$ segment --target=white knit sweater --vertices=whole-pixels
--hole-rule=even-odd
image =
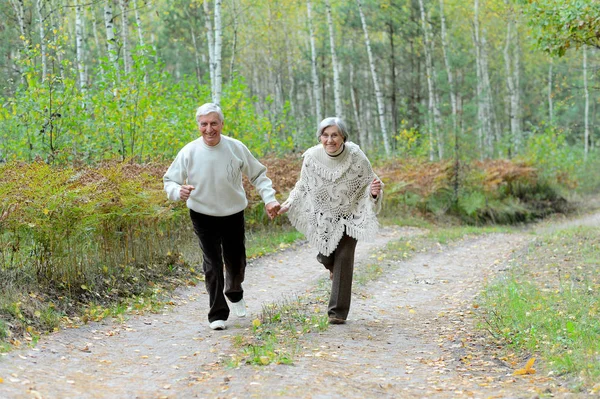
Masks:
[[[373,238],[378,229],[377,214],[381,208],[383,190],[375,200],[370,194],[370,184],[376,176],[366,156],[358,146],[351,142],[346,142],[344,151],[336,157],[329,156],[321,144],[314,146],[305,152],[300,178],[284,204],[290,206],[287,214],[292,224],[307,237],[310,243],[316,247],[319,252],[327,256],[335,250],[344,233],[358,240],[368,240]]]
[[[182,148],[163,177],[164,188],[170,200],[180,200],[179,192],[181,185],[187,184],[195,187],[186,203],[189,208],[200,213],[213,216],[226,216],[234,214],[245,209],[248,203],[242,182],[242,174],[246,175],[259,193],[265,204],[276,200],[271,180],[266,176],[266,167],[257,160],[243,143],[235,139],[221,135],[221,141],[215,146],[207,146],[201,137],[189,143]]]

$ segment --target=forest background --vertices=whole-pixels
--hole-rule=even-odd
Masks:
[[[197,253],[182,204],[168,203],[162,189],[162,174],[181,146],[199,136],[194,121],[195,107],[210,100],[222,105],[226,117],[224,134],[241,139],[266,165],[282,200],[293,186],[299,170],[301,152],[316,143],[315,130],[322,117],[337,115],[349,122],[351,137],[369,156],[386,185],[386,217],[404,224],[416,215],[471,224],[523,222],[567,209],[575,196],[598,189],[597,81],[600,16],[600,3],[588,1],[435,0],[308,0],[145,1],[141,0],[10,0],[0,2],[0,159],[0,289],[0,339],[14,345],[70,321],[85,303],[84,320],[106,317],[112,311],[104,305],[133,297],[127,308],[153,306],[145,298],[160,295],[168,286],[201,278],[195,271]],[[268,220],[251,189],[247,221],[259,244],[250,257],[267,251],[270,234],[261,235]],[[275,225],[283,231],[274,242],[274,247],[298,238],[280,218]]]

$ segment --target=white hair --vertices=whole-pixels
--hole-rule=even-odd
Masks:
[[[335,117],[330,117],[323,119],[320,123],[318,128],[316,135],[318,140],[325,129],[330,126],[336,126],[343,137],[345,143],[348,139],[348,131],[344,122],[341,118]]]
[[[218,104],[210,103],[206,103],[197,108],[195,119],[197,122],[200,117],[207,115],[211,113],[216,113],[219,117],[221,122],[225,121],[224,120],[224,116],[222,111]]]

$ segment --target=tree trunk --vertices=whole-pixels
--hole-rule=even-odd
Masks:
[[[488,141],[489,131],[489,115],[486,106],[487,105],[486,100],[487,95],[485,89],[482,47],[479,22],[479,0],[475,0],[474,3],[473,39],[476,52],[476,68],[477,82],[476,86],[477,90],[478,120],[478,137],[480,152],[480,159],[483,160],[487,155],[487,149],[486,145]]]
[[[130,73],[132,69],[132,63],[130,54],[129,37],[129,27],[128,16],[129,0],[120,0],[119,2],[122,13],[121,26],[122,48],[122,55],[124,66],[124,70],[126,74]]]
[[[551,124],[554,124],[553,101],[553,89],[552,91],[553,85],[553,58],[550,58],[550,60],[548,72],[548,97],[547,95],[548,100],[549,116],[549,120]]]
[[[583,82],[585,103],[584,108],[584,160],[587,160],[589,149],[590,130],[589,127],[589,109],[590,105],[589,96],[588,82],[587,71],[588,67],[587,52],[587,46],[583,45]]]
[[[36,0],[36,12],[38,19],[38,26],[40,38],[41,61],[42,63],[42,82],[46,81],[48,73],[47,54],[47,45],[46,47],[47,39],[45,36],[45,19],[42,12],[43,6],[43,0]]]
[[[21,34],[23,47],[26,53],[28,51],[27,42],[26,40],[27,36],[25,25],[24,13],[23,0],[10,0],[16,15],[19,28]],[[21,79],[21,83],[25,86],[27,83],[21,67],[17,62],[16,67],[19,73]],[[19,50],[17,52],[17,59],[20,59],[23,53]]]
[[[453,132],[456,134],[458,121],[458,111],[457,98],[454,85],[454,78],[449,56],[450,48],[448,41],[446,22],[444,11],[444,0],[439,0],[440,8],[441,27],[442,47],[444,59],[448,82],[450,94],[452,113]]]
[[[84,41],[84,23],[83,16],[84,12],[83,7],[81,0],[75,0],[76,22],[76,51],[77,65],[79,81],[79,86],[82,91],[86,91],[87,81],[85,70],[85,64]]]
[[[112,5],[112,0],[107,0],[105,4],[104,11],[104,17],[106,33],[107,42],[107,46],[109,58],[115,70],[116,75],[118,80],[119,74],[118,56],[117,49],[117,45],[115,36]]]
[[[215,38],[214,46],[215,66],[215,84],[214,86],[215,90],[213,94],[213,102],[218,105],[220,104],[222,93],[222,33],[221,10],[222,0],[215,0],[214,16],[215,28],[214,36]]]
[[[510,56],[511,54],[510,49],[512,41],[513,20],[509,16],[509,20],[507,24],[506,41],[503,53],[504,55],[506,80],[508,100],[507,98],[508,108],[507,107],[511,136],[510,143],[512,144],[512,148],[517,149],[516,142],[517,137],[516,120],[516,113],[517,111],[515,101],[515,85],[513,79],[513,61]]]
[[[207,37],[207,42],[209,58],[209,68],[211,84],[211,96],[215,97],[214,96],[215,88],[215,63],[214,44],[213,27],[212,29],[211,15],[208,0],[204,0],[203,3],[205,18],[205,25]]]
[[[426,61],[426,71],[428,87],[428,111],[429,109],[428,123],[430,142],[429,155],[430,161],[434,161],[434,143],[436,143],[438,150],[438,155],[439,159],[443,159],[443,141],[441,135],[441,118],[437,98],[435,83],[434,79],[436,75],[435,69],[433,63],[432,50],[432,46],[423,0],[419,0],[419,4],[421,15],[421,25],[423,30],[425,55]]]
[[[144,57],[146,56],[144,33],[137,0],[133,1],[134,8],[134,12],[137,28],[138,34],[139,46],[141,49],[141,56]],[[149,80],[148,77],[148,73],[144,65],[144,82],[147,86]]]
[[[352,62],[350,65],[350,89],[352,105],[353,113],[360,146],[366,151],[368,151],[367,144],[367,139],[365,130],[363,125],[360,121],[359,112],[359,106],[356,93],[357,89],[354,83],[354,65]]]
[[[391,154],[390,144],[387,132],[385,117],[385,110],[382,91],[380,89],[375,65],[375,61],[371,49],[367,26],[364,14],[362,8],[361,0],[356,0],[358,7],[360,16],[365,38],[365,42],[367,49],[371,72],[373,82],[376,96],[380,126],[381,124],[382,137],[385,150],[387,157]]]
[[[392,118],[393,128],[393,134],[397,133],[399,129],[398,126],[398,117],[397,94],[397,71],[395,55],[394,30],[393,23],[391,20],[386,24],[388,25],[390,46],[390,61],[391,91],[390,102]]]
[[[343,118],[342,97],[341,99],[342,93],[340,79],[340,67],[337,60],[336,50],[334,36],[334,29],[331,12],[331,8],[329,0],[325,1],[329,30],[330,42],[330,47],[332,59],[332,65],[334,80],[334,89],[335,109],[335,113],[337,117]]]
[[[315,41],[315,36],[312,23],[311,8],[311,4],[310,0],[307,0],[307,15],[308,21],[310,42],[311,54],[312,81],[313,87],[313,94],[315,102],[315,114],[316,124],[320,123],[322,118],[321,113],[321,99],[319,89],[319,82],[317,70],[317,59]]]
[[[229,73],[229,80],[233,79],[234,75],[235,57],[237,49],[238,39],[238,25],[236,5],[236,0],[231,0],[233,20],[233,34],[232,47],[230,64]]]

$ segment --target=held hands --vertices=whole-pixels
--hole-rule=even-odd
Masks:
[[[287,212],[290,208],[290,204],[289,204],[286,202],[284,202],[281,206],[277,214],[280,215],[281,215]]]
[[[269,217],[272,220],[278,215],[281,207],[278,201],[272,201],[265,205],[266,210]]]
[[[373,198],[377,198],[379,195],[381,191],[381,181],[376,178],[372,181],[372,182],[370,186],[370,191]]]
[[[195,188],[194,186],[188,185],[182,185],[179,192],[180,194],[180,199],[184,201],[187,201],[191,193]]]

